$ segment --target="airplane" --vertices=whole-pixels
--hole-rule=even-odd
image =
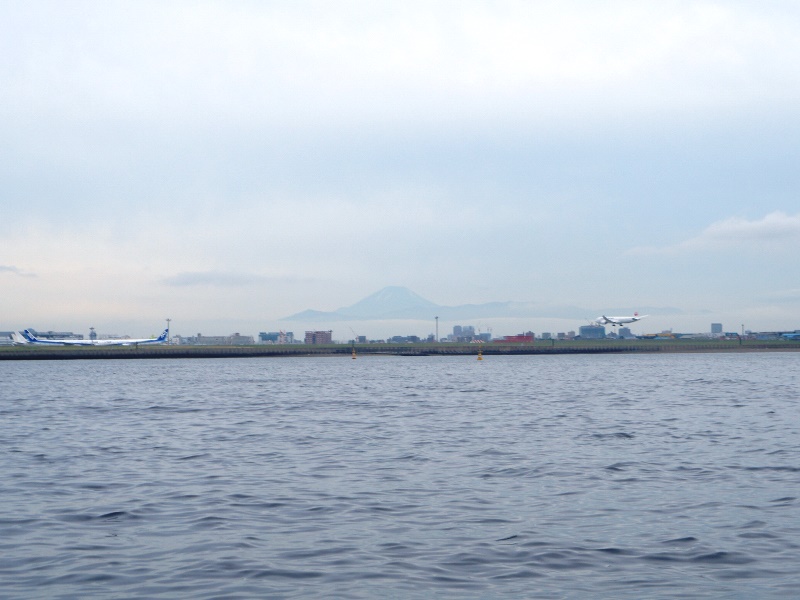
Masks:
[[[616,316],[608,317],[604,315],[595,320],[596,323],[602,325],[609,324],[613,327],[636,322],[648,316],[649,315],[640,315],[636,311],[633,316]]]
[[[11,336],[12,336],[13,341],[14,345],[22,345],[27,344],[29,343],[27,339],[21,334],[18,332],[12,332]]]
[[[40,339],[33,335],[29,329],[25,329],[20,336],[28,343],[44,345],[94,346],[128,345],[151,344],[160,344],[166,342],[170,330],[167,327],[158,338],[130,339],[121,338],[117,339],[87,340],[57,339]]]

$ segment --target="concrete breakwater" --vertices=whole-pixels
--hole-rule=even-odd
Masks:
[[[800,342],[779,340],[771,341],[749,340],[735,341],[627,340],[623,341],[572,341],[538,342],[531,344],[500,344],[496,343],[476,344],[365,344],[352,346],[343,344],[321,345],[181,346],[166,345],[86,347],[12,346],[0,348],[0,360],[52,360],[107,359],[211,358],[314,356],[337,356],[352,355],[355,348],[356,356],[380,355],[417,356],[482,355],[523,355],[649,353],[706,352],[800,351]]]

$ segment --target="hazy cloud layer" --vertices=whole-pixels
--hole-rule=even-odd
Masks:
[[[217,272],[191,272],[179,273],[173,276],[165,278],[163,282],[168,285],[173,286],[218,286],[222,287],[239,286],[244,286],[267,281],[264,277],[250,274]]]
[[[791,289],[787,289],[772,291],[764,297],[764,302],[769,303],[775,302],[782,303],[789,303],[794,304],[800,301],[800,288],[795,288]]]
[[[777,210],[757,220],[749,220],[738,217],[733,217],[711,224],[695,237],[664,248],[638,248],[631,252],[644,254],[653,253],[669,253],[690,252],[706,250],[722,250],[734,248],[761,248],[778,244],[787,244],[792,251],[800,251],[800,215],[788,215]]]
[[[14,266],[0,265],[0,274],[5,273],[11,273],[11,274],[23,277],[35,277],[35,274],[24,270]]]

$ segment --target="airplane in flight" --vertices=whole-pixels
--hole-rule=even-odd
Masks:
[[[639,315],[637,311],[631,316],[614,316],[608,317],[604,315],[595,320],[596,323],[602,325],[609,324],[613,327],[636,322],[648,316],[649,315]]]
[[[40,339],[33,335],[29,329],[25,329],[22,333],[20,337],[28,343],[43,345],[95,346],[128,345],[153,344],[160,344],[166,342],[170,330],[167,327],[158,338],[130,339],[124,338],[112,339],[90,340],[56,339]],[[14,339],[19,339],[16,335]]]

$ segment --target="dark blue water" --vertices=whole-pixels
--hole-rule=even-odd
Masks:
[[[742,355],[598,356],[456,357],[392,357],[120,361],[0,362],[0,598],[491,598],[800,598],[800,353]]]

